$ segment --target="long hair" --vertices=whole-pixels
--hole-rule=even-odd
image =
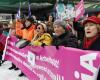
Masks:
[[[100,36],[100,24],[97,24],[97,28],[99,36]]]

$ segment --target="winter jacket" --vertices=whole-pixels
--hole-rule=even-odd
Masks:
[[[67,33],[67,32],[63,34],[58,37],[56,36],[53,37],[53,45],[55,46],[59,46],[72,47],[76,48],[78,46],[78,42],[76,37],[71,33]]]
[[[52,44],[52,38],[50,34],[46,33],[45,33],[36,40],[31,42],[31,44],[35,46],[39,46],[46,45],[47,46]]]
[[[22,38],[27,40],[30,41],[33,39],[34,35],[35,25],[33,25],[28,29],[24,28],[22,31],[23,35],[22,34]]]
[[[16,29],[16,34],[18,37],[22,37],[23,33],[22,32],[22,28],[23,26],[21,22],[17,21],[16,20],[15,31]]]

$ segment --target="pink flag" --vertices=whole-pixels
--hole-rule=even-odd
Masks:
[[[85,10],[84,9],[84,1],[82,0],[75,6],[76,13],[75,14],[75,21],[78,21],[80,17],[84,14]]]

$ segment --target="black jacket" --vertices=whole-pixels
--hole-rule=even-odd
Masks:
[[[73,34],[69,33],[65,33],[60,36],[59,37],[55,36],[53,38],[53,45],[55,46],[59,46],[72,47],[76,48],[78,44],[77,39]]]
[[[81,48],[85,50],[93,50],[100,51],[100,37],[98,37],[92,44],[88,49],[83,48],[83,43],[81,44]]]

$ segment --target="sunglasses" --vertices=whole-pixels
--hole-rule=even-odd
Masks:
[[[37,26],[37,29],[42,29],[43,28],[43,25],[40,24],[41,26]],[[42,26],[42,27],[41,26]]]
[[[37,29],[42,29],[39,27],[37,27]]]

